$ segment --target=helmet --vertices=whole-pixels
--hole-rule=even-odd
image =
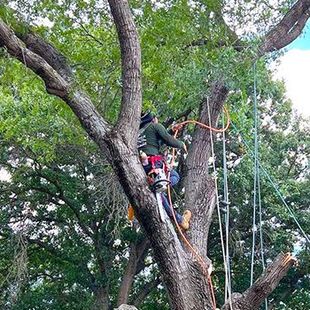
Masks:
[[[141,128],[146,124],[150,122],[154,119],[155,116],[156,115],[149,111],[141,115],[140,125],[140,129]]]

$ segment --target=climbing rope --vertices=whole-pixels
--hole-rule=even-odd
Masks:
[[[222,251],[224,267],[225,275],[226,280],[227,278],[227,285],[228,283],[228,268],[226,258],[227,260],[227,256],[225,252],[224,236],[223,232],[221,216],[220,207],[219,193],[218,188],[218,184],[217,180],[218,180],[216,171],[215,160],[214,142],[213,140],[212,127],[209,128],[210,134],[211,154],[213,159],[212,162],[214,179],[216,202],[217,211],[219,223],[219,227],[221,242]],[[209,98],[207,98],[207,102],[208,114],[209,122],[211,125],[211,116],[210,111]],[[231,294],[229,294],[230,306],[231,310],[232,310]],[[227,130],[226,129],[222,131],[223,133]]]
[[[253,79],[254,113],[254,180],[253,184],[254,188],[253,195],[253,236],[251,270],[251,285],[253,284],[254,272],[254,264],[256,232],[257,232],[256,219],[256,206],[257,208],[256,202],[258,203],[259,225],[260,246],[262,267],[263,271],[265,271],[264,246],[263,240],[262,219],[262,206],[261,202],[260,179],[259,154],[259,136],[258,132],[259,122],[259,118],[257,100],[257,88],[256,65],[256,61],[253,66]],[[268,301],[266,297],[265,302],[265,309],[268,310]]]
[[[230,211],[229,194],[228,185],[228,174],[227,170],[226,149],[226,137],[225,132],[224,130],[222,134],[223,138],[223,144],[222,142],[223,153],[223,202],[224,200],[226,206],[225,227],[226,237],[225,235],[226,243],[226,259],[227,273],[225,277],[225,302],[229,301],[230,306],[231,310],[233,309],[232,304],[231,294],[232,290],[231,285],[231,272],[230,267],[229,244],[229,233]],[[223,123],[223,129],[224,127],[224,114],[222,119]]]
[[[254,74],[254,86],[253,84],[254,90],[254,144],[254,178],[253,199],[253,215],[252,222],[253,220],[252,229],[252,241],[251,262],[250,283],[251,287],[252,286],[254,279],[254,263],[255,251],[256,229],[257,231],[256,222],[256,209],[257,181],[259,176],[258,161],[258,138],[257,129],[258,125],[257,104],[256,80],[255,71],[255,63],[253,68]]]
[[[298,221],[296,215],[295,217],[294,211],[290,208],[282,194],[278,186],[273,180],[269,174],[259,161],[258,160],[259,167],[274,189],[276,193],[288,211],[290,215],[294,221],[308,244],[310,245],[310,240],[309,238],[302,227]],[[254,158],[254,154],[249,145],[246,141],[242,136],[240,132],[237,128],[233,123],[231,123],[232,127],[237,131],[241,138],[243,143],[247,148],[249,151],[250,155]]]
[[[207,277],[210,288],[211,295],[213,308],[216,309],[216,302],[215,297],[214,290],[211,277],[208,271],[208,266],[203,258],[198,252],[191,244],[186,237],[180,227],[176,219],[175,213],[173,207],[171,196],[171,189],[168,185],[168,199],[169,203],[177,230],[186,245],[190,251],[196,258],[202,269],[203,274]],[[217,132],[223,132],[227,130],[229,126],[230,122],[229,114],[226,108],[224,108],[225,113],[227,118],[227,122],[225,127],[221,129],[219,128],[213,128],[213,127],[194,120],[188,120],[180,123],[174,126],[175,132],[174,137],[177,137],[179,131],[184,125],[191,124],[199,125],[201,127],[210,130],[211,136],[211,141],[213,152],[213,158],[214,156],[214,152],[212,136],[212,131]],[[222,245],[224,260],[224,265],[226,267],[225,260],[225,248],[224,244],[222,227],[220,228],[221,234]],[[175,161],[175,149],[173,149],[172,154],[171,166],[173,166]],[[219,209],[219,200],[217,186],[216,182],[216,192],[218,211]],[[208,106],[209,122],[211,124],[210,118],[209,103],[209,98],[207,98],[208,102],[207,101]],[[220,214],[219,212],[219,222],[221,226]],[[170,171],[168,174],[168,181],[170,178]],[[225,273],[228,268],[225,267]]]
[[[194,120],[190,120],[184,121],[173,126],[173,130],[175,130],[175,132],[174,137],[176,138],[180,130],[184,125],[191,124],[199,125],[200,127],[211,130],[211,131],[220,133],[224,132],[229,128],[230,124],[230,117],[228,111],[224,105],[224,110],[227,120],[227,122],[224,128],[215,128],[211,126],[205,124]],[[208,98],[207,100],[209,100]]]

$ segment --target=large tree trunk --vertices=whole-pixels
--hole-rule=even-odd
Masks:
[[[133,206],[135,206],[135,212],[140,222],[143,226],[149,238],[154,252],[155,258],[159,265],[164,283],[167,289],[172,309],[212,309],[210,289],[208,278],[203,274],[200,266],[192,255],[188,252],[179,239],[168,216],[163,224],[161,221],[159,215],[156,201],[146,182],[145,174],[137,157],[128,156],[128,147],[117,137],[115,132],[111,138],[106,140],[107,145],[117,164],[114,168],[127,195],[130,199]]]
[[[186,207],[192,211],[193,215],[191,223],[190,237],[191,241],[199,250],[202,255],[207,256],[207,243],[209,227],[212,221],[212,216],[214,209],[216,199],[215,186],[215,180],[214,176],[209,175],[208,169],[208,162],[211,155],[211,139],[214,132],[198,126],[194,134],[193,140],[186,163],[185,186],[185,191],[186,195],[185,199]],[[228,92],[227,88],[222,81],[216,81],[211,88],[211,96],[204,99],[201,105],[200,122],[215,128],[217,125],[219,115],[223,108]]]

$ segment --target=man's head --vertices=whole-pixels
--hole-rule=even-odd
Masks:
[[[152,122],[156,122],[158,121],[154,113],[150,112],[145,112],[147,113],[142,114],[140,124],[140,128],[145,126],[148,123]]]

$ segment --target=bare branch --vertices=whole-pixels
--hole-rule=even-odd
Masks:
[[[126,269],[124,273],[119,291],[119,294],[117,304],[118,305],[124,304],[128,302],[128,299],[134,278],[137,272],[137,268],[138,264],[141,260],[142,256],[144,259],[144,253],[146,253],[149,248],[150,244],[147,238],[145,236],[143,239],[139,241],[133,242],[130,244],[130,253],[129,258]]]
[[[100,46],[104,46],[103,42],[98,39],[98,38],[91,34],[87,28],[81,23],[79,24],[82,29],[84,32],[84,34],[82,35],[87,36],[90,38],[95,42],[99,44]]]
[[[45,82],[47,90],[49,93],[57,95],[61,97],[65,95],[68,91],[69,86],[67,82],[43,59],[38,55],[32,52],[26,48],[24,44],[4,22],[0,18],[0,46],[5,46],[11,55],[16,58],[42,78]]]
[[[158,277],[152,281],[144,285],[143,289],[135,295],[135,296],[130,304],[134,305],[135,307],[139,307],[141,304],[150,293],[161,283],[161,279]]]
[[[68,82],[71,82],[73,78],[73,74],[71,69],[67,62],[66,58],[56,49],[50,44],[45,41],[39,36],[33,33],[29,32],[25,35],[20,36],[20,38],[25,44],[28,49],[34,53],[40,56],[55,70]]]
[[[38,175],[54,185],[59,193],[55,193],[50,190],[47,186],[32,186],[31,189],[43,192],[49,195],[53,198],[59,199],[66,203],[66,204],[71,210],[74,214],[77,220],[79,225],[84,233],[86,235],[91,238],[92,241],[94,237],[93,235],[89,229],[82,220],[79,212],[79,208],[77,208],[75,201],[65,196],[63,190],[56,180],[54,180],[51,178],[43,174],[42,171],[37,170]],[[57,204],[57,201],[53,200],[53,203]]]

